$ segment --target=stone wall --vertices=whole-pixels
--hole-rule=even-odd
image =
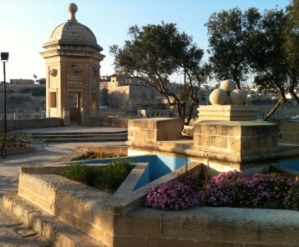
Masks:
[[[105,117],[101,117],[99,118],[91,118],[89,124],[89,126],[98,127],[111,127],[126,128],[128,127],[128,123],[129,119],[127,118],[123,118]]]
[[[194,145],[202,150],[239,156],[242,155],[257,155],[277,151],[278,143],[278,128],[277,124],[260,121],[202,121],[194,125]]]
[[[195,247],[225,247],[229,246],[238,247],[268,247],[299,246],[297,234],[299,227],[299,216],[296,211],[284,210],[217,207],[197,207],[186,210],[174,211],[168,211],[158,210],[142,207],[142,201],[151,186],[177,178],[185,174],[185,166],[135,190],[133,188],[146,167],[147,163],[136,163],[134,169],[114,195],[109,194],[59,176],[61,165],[54,167],[53,165],[41,167],[31,166],[22,166],[19,179],[18,198],[12,193],[4,196],[3,207],[21,219],[26,224],[45,237],[52,240],[56,230],[50,230],[45,225],[50,222],[53,215],[89,236],[107,247],[167,247],[171,246],[182,247],[188,246]],[[191,162],[188,166],[188,171],[198,172],[199,165]]]
[[[129,120],[128,125],[128,141],[131,142],[137,141],[152,142],[158,141],[175,140],[182,138],[181,132],[182,130],[183,122],[181,118],[149,118],[147,119],[139,119]]]
[[[279,139],[284,141],[295,142],[299,143],[299,120],[291,120],[287,121],[281,121],[279,124]]]
[[[61,118],[47,118],[43,119],[31,119],[11,120],[7,120],[7,131],[19,130],[22,129],[41,128],[54,127],[58,127],[63,126],[63,121],[65,121]],[[0,133],[3,133],[4,131],[4,121],[2,120],[0,120]]]

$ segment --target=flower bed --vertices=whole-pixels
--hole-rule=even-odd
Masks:
[[[281,209],[286,209],[299,210],[299,183],[277,173],[267,174],[256,174],[252,176],[247,176],[241,171],[236,171],[223,172],[209,180],[202,188],[198,189],[198,183],[202,179],[188,176],[184,182],[174,181],[152,187],[145,198],[144,205],[155,209],[174,210],[184,209],[196,206],[201,206],[224,207],[222,206],[237,207],[266,208]]]

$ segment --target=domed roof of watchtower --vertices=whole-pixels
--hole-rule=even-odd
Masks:
[[[45,48],[49,46],[57,44],[62,45],[83,45],[92,46],[98,49],[98,51],[103,51],[102,47],[97,44],[96,38],[93,32],[89,28],[82,24],[77,21],[75,15],[78,9],[77,4],[71,3],[68,7],[70,14],[70,20],[57,26],[52,32],[47,43],[45,43],[43,47]]]

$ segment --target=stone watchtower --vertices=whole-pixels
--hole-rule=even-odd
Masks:
[[[97,43],[96,37],[89,28],[81,24],[76,20],[75,15],[77,8],[76,4],[71,3],[68,7],[71,17],[68,21],[57,26],[52,32],[48,41],[42,47],[46,50],[40,53],[46,59],[46,113],[47,117],[61,117],[65,119],[65,125],[75,122],[84,125],[88,125],[90,117],[97,117],[98,111],[98,95],[99,91],[98,87],[100,63],[105,56],[100,53],[103,49]]]

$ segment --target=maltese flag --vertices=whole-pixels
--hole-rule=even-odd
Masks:
[[[36,80],[37,78],[37,77],[34,73],[33,76]]]

